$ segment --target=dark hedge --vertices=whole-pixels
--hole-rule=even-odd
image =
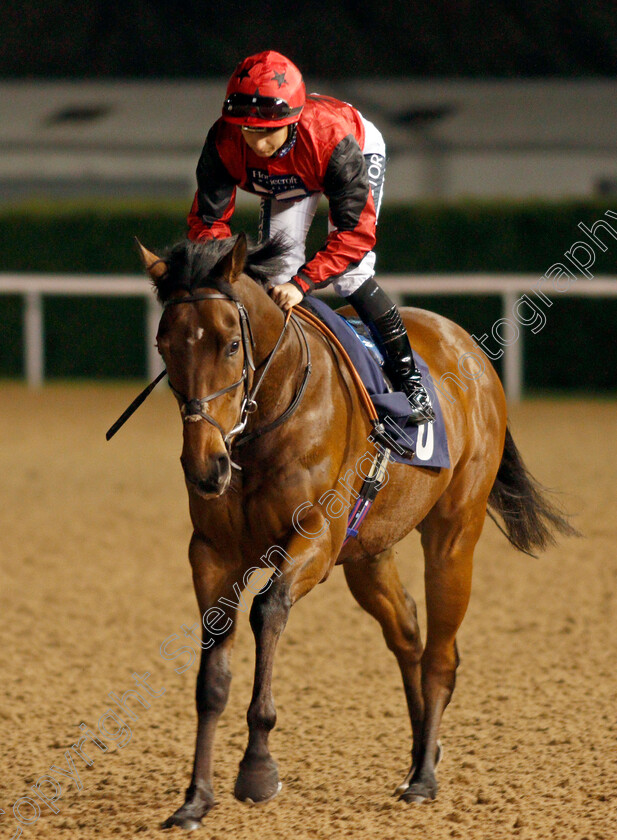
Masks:
[[[540,276],[553,264],[564,260],[563,254],[576,241],[586,239],[577,225],[580,221],[590,226],[612,206],[598,203],[514,203],[470,202],[444,205],[385,206],[378,227],[378,270],[382,272],[533,272]],[[150,250],[159,251],[183,236],[185,207],[175,204],[152,208],[145,204],[90,207],[74,205],[0,210],[0,270],[38,272],[139,273],[140,267],[133,240],[137,235]],[[143,376],[145,366],[143,304],[140,300],[45,299],[46,364],[49,377],[90,377]],[[615,325],[617,301],[556,298],[543,330],[535,336],[525,329],[525,383],[535,389],[560,388],[591,391],[617,389]],[[501,313],[497,296],[431,297],[407,301],[443,313],[477,334],[488,332]],[[21,327],[22,303],[18,297],[0,296],[0,313],[3,340],[0,344],[0,376],[17,376],[22,370]],[[602,255],[598,247],[593,273],[617,274],[617,241],[604,234],[607,252]],[[308,239],[308,254],[317,249],[325,234],[325,216],[319,216]],[[237,211],[233,229],[256,233],[256,214]],[[610,221],[617,231],[617,220]]]

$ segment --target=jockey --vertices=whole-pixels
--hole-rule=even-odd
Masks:
[[[261,196],[259,241],[282,232],[291,243],[284,272],[273,280],[272,297],[283,310],[288,310],[310,293],[331,283],[336,292],[347,300],[365,323],[383,355],[386,370],[396,389],[404,391],[410,403],[410,421],[420,423],[435,419],[433,409],[414,362],[407,333],[396,305],[374,280],[376,224],[381,202],[385,169],[385,145],[379,130],[350,105],[329,97],[306,93],[301,73],[291,61],[275,51],[266,51],[243,60],[230,78],[221,117],[209,131],[197,168],[197,189],[188,220],[190,240],[230,237],[229,222],[234,212],[236,187]],[[305,262],[305,240],[322,193],[329,200],[329,232],[324,247]]]

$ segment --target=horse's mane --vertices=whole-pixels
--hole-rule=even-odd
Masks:
[[[199,242],[186,239],[177,243],[168,250],[162,258],[168,266],[165,274],[154,282],[159,301],[164,304],[173,293],[180,291],[191,293],[204,288],[212,288],[222,292],[234,299],[237,298],[231,287],[217,268],[225,256],[230,253],[236,242],[238,237],[234,236],[226,239],[213,239]],[[284,257],[291,247],[283,236],[277,236],[258,245],[249,242],[244,272],[257,282],[263,285],[282,271],[284,264]]]

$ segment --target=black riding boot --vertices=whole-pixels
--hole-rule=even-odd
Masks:
[[[417,424],[436,419],[428,394],[421,381],[421,375],[415,365],[408,335],[397,307],[386,293],[371,277],[355,292],[347,298],[369,330],[384,358],[384,367],[395,388],[404,392],[410,404],[410,421]]]

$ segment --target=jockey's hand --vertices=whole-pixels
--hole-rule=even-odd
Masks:
[[[270,294],[272,298],[283,311],[287,311],[300,302],[303,298],[303,293],[294,284],[287,282],[270,288]]]

